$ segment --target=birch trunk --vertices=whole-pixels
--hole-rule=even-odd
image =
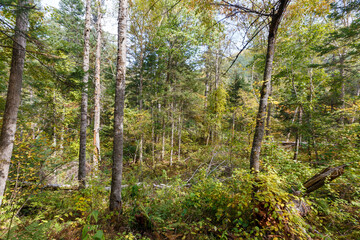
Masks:
[[[141,40],[141,44],[140,61],[140,67],[139,65],[140,71],[140,75],[139,94],[139,108],[140,114],[142,114],[143,106],[143,68],[142,70],[143,65],[144,53],[144,49],[142,41]],[[139,163],[141,167],[143,160],[143,133],[141,132],[140,140],[139,145]]]
[[[209,86],[209,74],[210,73],[206,72],[205,88],[204,96],[205,98],[204,104],[204,108],[206,109],[208,104],[208,100]]]
[[[118,47],[117,66],[116,81],[115,100],[114,123],[114,132],[113,155],[112,178],[111,184],[110,205],[110,211],[121,211],[121,202],[122,198],[121,193],[122,176],[123,166],[123,131],[124,113],[125,87],[126,65],[126,44],[127,22],[128,14],[127,12],[128,8],[128,4],[127,0],[119,0],[118,23]]]
[[[170,152],[170,166],[172,166],[173,162],[173,153],[174,137],[174,126],[175,128],[174,119],[174,104],[172,100],[171,105],[171,136],[170,143],[171,147]]]
[[[162,146],[161,157],[161,161],[163,161],[165,157],[165,120],[163,116],[163,118],[162,137]]]
[[[102,29],[101,22],[102,18],[101,7],[101,1],[99,0],[97,3],[97,21],[96,25],[97,35],[96,49],[95,72],[95,80],[94,103],[95,107],[94,116],[94,136],[93,143],[94,147],[93,162],[93,166],[94,172],[97,172],[100,159],[101,161],[100,150],[100,138],[99,134],[100,128],[100,112],[101,106],[100,104],[101,90],[100,74],[101,70],[101,45]]]
[[[90,0],[86,0],[85,28],[84,33],[84,49],[83,64],[83,68],[84,74],[82,84],[83,84],[82,89],[81,111],[80,134],[80,138],[79,161],[79,169],[78,174],[79,188],[84,188],[86,183],[85,181],[86,175],[86,134],[87,126],[88,96],[88,92],[89,64],[90,42],[90,27],[91,7]]]
[[[9,172],[9,168],[12,154],[16,130],[16,125],[18,112],[21,101],[21,95],[23,71],[26,51],[26,33],[28,29],[28,11],[23,7],[31,2],[28,0],[19,0],[19,10],[17,13],[15,31],[12,54],[12,59],[8,87],[5,110],[3,116],[3,122],[0,140],[0,206],[1,206],[4,193]]]
[[[259,161],[262,142],[264,134],[265,124],[266,111],[271,85],[271,80],[273,61],[275,49],[275,45],[277,32],[282,17],[290,0],[280,0],[279,8],[276,13],[272,16],[272,19],[270,23],[267,52],[263,82],[259,104],[258,115],[257,113],[255,132],[251,151],[250,160],[250,169],[255,173],[259,171],[260,167],[260,161]]]

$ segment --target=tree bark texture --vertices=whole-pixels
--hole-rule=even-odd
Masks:
[[[118,47],[117,66],[116,81],[115,100],[114,123],[114,132],[113,155],[112,178],[111,186],[110,203],[110,211],[121,211],[121,187],[122,181],[123,159],[123,131],[125,90],[126,62],[126,40],[128,11],[128,4],[127,0],[119,0],[118,23]]]
[[[78,174],[79,188],[85,187],[86,169],[86,134],[87,126],[88,96],[88,91],[89,65],[90,41],[90,25],[91,9],[90,0],[86,0],[85,28],[84,31],[84,47],[83,64],[83,68],[84,74],[82,82],[83,86],[82,87],[81,113],[80,132],[80,138],[79,161],[79,169]]]
[[[6,185],[6,181],[8,177],[10,164],[13,148],[16,130],[16,125],[18,112],[21,101],[21,94],[23,73],[26,49],[26,35],[28,28],[28,11],[23,7],[27,5],[31,2],[28,0],[19,0],[19,9],[17,13],[14,40],[13,45],[11,66],[9,80],[5,109],[3,117],[3,122],[0,140],[0,205],[1,207]]]
[[[264,134],[265,126],[266,111],[270,92],[271,88],[271,82],[272,68],[275,49],[275,45],[277,32],[282,17],[290,0],[280,0],[279,8],[273,16],[270,25],[269,31],[267,52],[266,59],[264,75],[263,84],[262,86],[258,112],[256,120],[256,124],[250,158],[250,169],[255,172],[259,172],[260,164],[259,160],[262,142]]]
[[[271,116],[272,104],[271,101],[268,105],[267,110],[266,125],[265,136],[269,136],[271,132]],[[270,86],[270,92],[269,97],[271,97],[272,91],[272,86]]]
[[[96,55],[95,64],[95,80],[94,103],[95,107],[94,114],[94,137],[93,141],[94,149],[93,162],[93,166],[94,172],[98,170],[99,161],[101,160],[100,153],[100,137],[99,133],[100,129],[100,112],[101,106],[100,104],[101,90],[100,72],[101,68],[101,43],[102,29],[101,22],[102,18],[101,7],[101,1],[99,0],[97,3],[97,12],[98,10],[97,18],[97,22],[96,26],[97,30]]]

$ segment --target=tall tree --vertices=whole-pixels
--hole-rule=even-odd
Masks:
[[[127,32],[128,4],[127,0],[119,0],[118,19],[118,47],[116,80],[115,99],[114,124],[113,158],[112,175],[111,189],[110,200],[110,211],[119,211],[121,208],[121,185],[122,181],[123,159],[123,132],[125,97],[125,88],[126,66],[126,51],[127,53],[126,42],[127,38],[126,36]]]
[[[91,9],[90,0],[86,0],[85,26],[84,33],[84,45],[83,66],[83,70],[84,74],[82,84],[82,89],[81,112],[80,134],[80,138],[79,164],[78,178],[80,187],[85,187],[86,169],[86,134],[87,126],[88,96],[88,90],[89,66],[90,40],[90,25]]]
[[[13,48],[11,65],[5,111],[3,117],[3,122],[0,140],[0,205],[1,207],[9,171],[10,162],[13,150],[18,112],[21,100],[21,96],[23,73],[26,49],[26,36],[28,28],[28,21],[29,23],[28,13],[29,5],[32,3],[31,0],[19,0],[16,20],[15,33],[13,40]]]
[[[279,4],[277,9],[273,9],[273,13],[271,14],[271,18],[269,30],[267,51],[265,63],[264,76],[261,90],[261,94],[258,111],[256,119],[256,124],[250,158],[250,169],[255,172],[259,172],[260,164],[259,160],[262,142],[264,134],[265,127],[266,111],[268,103],[268,100],[271,89],[271,80],[273,61],[275,50],[276,37],[278,28],[280,24],[282,18],[290,1],[291,0],[279,0]]]
[[[93,162],[94,170],[98,170],[98,165],[100,158],[100,138],[99,134],[100,126],[100,107],[101,109],[100,102],[101,91],[100,76],[100,71],[101,65],[100,67],[101,59],[101,35],[102,31],[101,22],[102,17],[101,6],[101,0],[97,0],[97,21],[96,25],[97,33],[96,52],[95,69],[95,94],[94,98],[95,102],[94,121],[94,149]]]

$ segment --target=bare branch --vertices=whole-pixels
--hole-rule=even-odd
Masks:
[[[259,11],[242,6],[237,4],[233,4],[223,0],[221,1],[225,3],[215,3],[215,5],[226,7],[236,8],[240,10],[240,12],[245,13],[251,13],[256,14],[262,16],[271,17],[275,14],[271,13],[268,13],[260,11]]]
[[[254,34],[247,42],[243,47],[238,53],[235,58],[232,62],[231,64],[224,74],[225,76],[231,68],[233,66],[240,55],[252,41],[261,31],[263,29],[268,25],[266,24],[265,23],[262,27],[261,24],[258,29]]]

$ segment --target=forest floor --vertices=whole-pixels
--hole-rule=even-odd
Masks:
[[[256,179],[247,169],[246,153],[230,156],[227,147],[217,148],[217,153],[211,148],[205,148],[190,156],[187,160],[169,167],[167,162],[158,162],[154,167],[140,166],[130,162],[125,163],[123,197],[122,213],[116,215],[108,211],[109,190],[105,187],[110,185],[108,174],[105,170],[97,177],[89,180],[89,187],[83,190],[37,188],[25,187],[14,196],[14,191],[8,191],[12,195],[1,210],[0,239],[7,239],[360,239],[360,228],[359,171],[355,162],[346,168],[343,175],[310,194],[297,196],[296,191],[305,191],[303,183],[321,170],[334,164],[314,164],[308,161],[303,153],[298,161],[292,161],[292,150],[275,144],[266,143],[262,163],[263,168]],[[290,203],[300,201],[310,208],[309,212],[301,216]]]

